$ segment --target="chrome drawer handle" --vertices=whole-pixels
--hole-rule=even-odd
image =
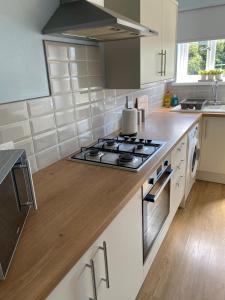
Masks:
[[[105,269],[105,278],[106,276],[105,280],[103,277],[102,280],[106,283],[106,287],[109,289],[110,288],[109,275],[108,263],[107,250],[107,246],[105,240],[103,243],[103,247],[99,247],[99,249],[103,251],[104,255]]]
[[[98,300],[97,293],[96,279],[95,274],[95,270],[94,261],[92,260],[91,259],[90,264],[86,264],[86,268],[87,267],[91,269],[92,281],[93,292],[94,298],[89,298],[89,300]]]

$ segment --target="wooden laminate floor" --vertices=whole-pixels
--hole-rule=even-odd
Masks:
[[[225,300],[225,185],[204,182],[199,180],[193,188],[189,197],[189,201],[185,210],[179,209],[167,235],[161,247],[139,294],[136,300]]]

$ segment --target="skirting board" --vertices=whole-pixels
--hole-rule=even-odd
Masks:
[[[213,182],[218,183],[225,184],[225,174],[214,173],[212,172],[202,171],[198,171],[197,174],[197,179],[205,181]]]

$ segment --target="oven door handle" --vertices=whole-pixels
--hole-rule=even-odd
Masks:
[[[154,186],[153,189],[145,196],[144,201],[155,203],[163,190],[170,180],[173,175],[174,171],[174,170],[170,168],[164,173],[167,175],[163,181],[154,193]]]

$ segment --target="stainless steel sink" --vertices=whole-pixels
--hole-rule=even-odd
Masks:
[[[223,101],[219,101],[215,102],[211,101],[208,101],[204,107],[203,110],[204,111],[208,112],[206,111],[214,112],[212,111],[221,112],[225,112],[225,102]]]

